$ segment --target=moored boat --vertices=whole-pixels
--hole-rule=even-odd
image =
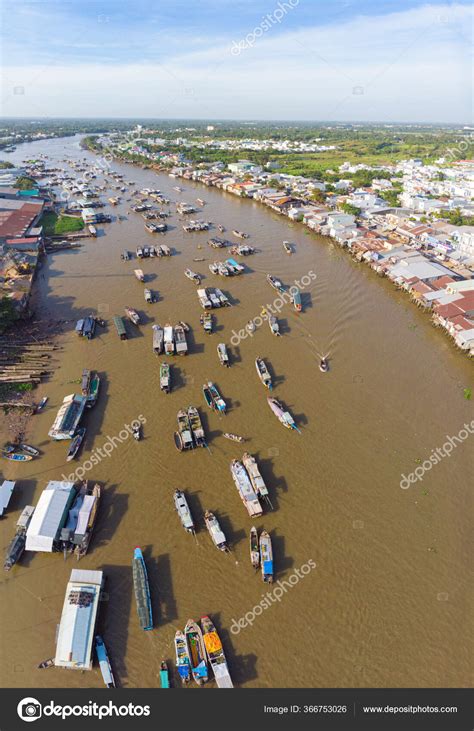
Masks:
[[[175,351],[174,340],[173,327],[168,323],[166,323],[164,329],[164,350],[166,355],[173,355]]]
[[[75,458],[79,450],[84,439],[86,432],[86,428],[81,426],[77,431],[72,441],[67,454],[66,461],[70,461]]]
[[[18,561],[22,555],[25,549],[26,539],[26,532],[36,507],[27,505],[23,510],[16,524],[15,534],[7,549],[4,562],[4,570],[9,571]]]
[[[194,448],[194,442],[187,412],[181,408],[177,415],[178,431],[174,435],[175,443],[178,450],[181,451]]]
[[[273,565],[273,556],[271,538],[267,531],[263,530],[260,536],[259,542],[260,554],[260,559],[263,581],[267,583],[272,583],[274,570]]]
[[[203,685],[208,679],[208,671],[206,657],[206,653],[201,630],[198,624],[194,620],[189,619],[185,627],[185,633],[186,643],[191,669],[193,679],[199,685]]]
[[[151,601],[148,577],[145,562],[140,547],[135,547],[132,565],[132,569],[134,588],[138,616],[141,629],[146,630],[153,630],[153,623]]]
[[[214,383],[208,380],[207,387],[212,398],[212,408],[213,408],[221,413],[225,413],[227,407],[225,402]],[[204,385],[203,391],[205,387]]]
[[[86,408],[92,408],[96,403],[98,399],[99,390],[100,386],[100,378],[96,371],[91,376],[89,383],[89,391],[87,395]]]
[[[170,393],[171,389],[171,385],[170,368],[169,364],[164,362],[160,364],[160,389],[166,393]]]
[[[249,234],[243,232],[238,230],[233,230],[232,232],[236,237],[240,238],[245,239],[249,237]]]
[[[262,515],[262,507],[245,468],[242,463],[237,460],[232,460],[230,468],[233,479],[243,503],[247,510],[248,514],[252,517],[258,517]]]
[[[206,447],[207,445],[204,431],[199,413],[196,407],[190,406],[187,412],[189,424],[196,447]]]
[[[107,688],[115,688],[116,686],[110,662],[105,644],[101,636],[97,635],[95,638],[95,648],[98,661],[103,680]]]
[[[163,328],[159,324],[155,324],[152,326],[153,334],[153,351],[158,355],[163,352],[164,334]]]
[[[135,269],[134,272],[135,277],[140,281],[143,282],[145,281],[145,277],[142,269]]]
[[[210,334],[212,333],[213,327],[213,317],[211,313],[207,312],[205,313],[200,315],[200,322],[203,327],[205,333]]]
[[[177,355],[187,355],[188,351],[188,348],[185,331],[182,325],[178,324],[174,326],[174,331],[175,351]]]
[[[270,407],[273,412],[277,417],[282,424],[287,428],[295,430],[299,432],[299,430],[293,418],[289,412],[284,410],[284,408],[282,405],[277,399],[268,397],[267,401]]]
[[[256,569],[258,569],[260,562],[260,554],[258,534],[257,530],[254,525],[250,530],[249,539],[250,537],[250,558],[252,566]]]
[[[160,680],[161,688],[170,688],[169,676],[169,672],[167,663],[163,660],[160,665]]]
[[[20,449],[28,454],[33,455],[31,456],[36,457],[40,456],[40,450],[30,445],[24,443],[20,443],[19,448],[20,446]]]
[[[86,484],[83,496],[83,501],[78,514],[77,522],[72,540],[77,561],[87,554],[98,514],[98,510],[101,494],[101,486],[96,482],[91,491]]]
[[[230,363],[228,354],[226,346],[224,343],[219,343],[217,346],[217,351],[220,363],[225,366],[228,367],[230,366]]]
[[[215,546],[220,550],[227,553],[229,550],[226,538],[215,515],[207,509],[204,516],[206,527]]]
[[[186,637],[182,631],[178,630],[175,634],[174,642],[175,646],[176,666],[182,683],[185,684],[189,682],[191,678],[191,670],[190,663],[186,641]]]
[[[260,379],[264,386],[270,390],[272,390],[272,378],[263,358],[257,356],[255,362],[257,372]]]
[[[255,492],[259,497],[264,499],[271,507],[273,507],[270,500],[268,489],[259,470],[257,462],[253,456],[246,452],[242,458],[242,462],[246,470]]]
[[[127,261],[131,259],[131,256],[129,251],[128,250],[124,250],[121,255],[121,259],[124,261]]]
[[[233,688],[233,686],[222,644],[219,636],[213,623],[208,616],[201,617],[201,623],[203,634],[203,639],[207,657],[213,671],[216,682],[219,688]]]

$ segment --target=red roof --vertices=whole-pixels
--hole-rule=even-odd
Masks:
[[[30,203],[24,203],[21,207],[15,210],[0,210],[0,237],[14,237],[24,235],[42,209],[42,206]]]

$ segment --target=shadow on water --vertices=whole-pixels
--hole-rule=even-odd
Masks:
[[[93,552],[98,549],[110,543],[114,538],[119,525],[123,517],[126,513],[128,509],[129,495],[118,491],[118,485],[105,486],[101,488],[101,498],[98,513],[97,523],[92,536],[89,552]]]
[[[235,548],[239,541],[246,540],[246,532],[243,528],[235,529],[234,528],[228,514],[221,511],[217,512],[211,508],[206,508],[211,510],[216,516],[228,542],[229,547],[232,551]]]
[[[283,574],[294,566],[294,561],[291,557],[286,555],[285,550],[285,538],[283,535],[277,536],[274,531],[270,531],[270,535],[272,543],[274,567],[274,580],[278,580]]]
[[[288,493],[288,484],[285,477],[275,475],[273,460],[272,458],[260,458],[258,452],[255,456],[260,472],[269,492],[269,497],[273,507],[274,511],[278,510],[278,498],[280,492],[284,493]]]
[[[186,339],[188,346],[188,350],[189,354],[203,353],[205,349],[205,343],[197,342],[195,338],[195,333],[194,329],[190,327],[189,331],[186,334]]]
[[[162,554],[155,558],[150,555],[147,546],[147,552],[144,553],[146,562],[150,586],[154,626],[159,627],[174,622],[178,616],[176,603],[173,590],[170,554]]]
[[[92,448],[93,439],[102,434],[102,426],[109,398],[108,389],[109,382],[105,372],[97,372],[100,379],[100,388],[97,403],[90,409],[85,410],[80,424],[87,427],[87,431],[84,444],[81,448],[83,451],[85,445],[88,450]],[[80,393],[80,385],[78,389]]]
[[[205,432],[207,442],[210,443],[215,438],[222,434],[222,430],[215,430],[213,431],[210,429],[208,415],[203,409],[199,409],[199,413],[201,418],[203,428]]]
[[[98,620],[97,631],[104,639],[111,661],[115,678],[118,686],[126,686],[125,680],[128,676],[125,660],[128,640],[128,627],[131,611],[136,613],[133,591],[133,582],[131,560],[129,565],[121,566],[104,564],[99,568],[104,572],[105,580]]]

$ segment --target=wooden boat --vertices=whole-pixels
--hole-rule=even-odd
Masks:
[[[145,288],[144,291],[144,298],[147,303],[153,303],[154,301],[154,297],[151,290],[147,288]]]
[[[160,389],[166,393],[170,393],[171,389],[171,385],[170,368],[169,364],[164,362],[160,364]]]
[[[225,366],[228,367],[230,366],[230,363],[228,354],[226,346],[224,343],[221,343],[217,345],[217,351],[220,363]]]
[[[42,411],[47,402],[49,397],[48,396],[44,396],[40,401],[36,407],[34,413],[38,413]]]
[[[142,269],[135,269],[134,272],[135,277],[140,281],[143,282],[145,281],[145,276]]]
[[[92,237],[97,237],[97,230],[94,225],[90,224],[92,225],[88,225],[88,230]]]
[[[266,276],[268,283],[276,290],[281,293],[285,291],[283,285],[281,281],[275,277],[269,274]]]
[[[208,679],[208,671],[206,657],[206,653],[201,630],[198,624],[194,620],[189,619],[184,630],[188,655],[190,662],[192,676],[195,682],[199,685],[203,685]]]
[[[257,530],[254,525],[250,530],[250,558],[252,566],[256,569],[258,569],[260,562],[260,555],[258,534]]]
[[[20,449],[28,454],[33,455],[31,456],[36,457],[40,456],[40,450],[30,445],[24,443],[20,443],[19,448],[20,446]]]
[[[196,284],[200,284],[201,280],[201,276],[198,274],[189,269],[186,269],[184,273],[185,273],[185,276]]]
[[[199,205],[203,206],[205,205],[205,201],[203,199],[199,198],[196,199],[196,200]]]
[[[190,427],[195,444],[198,447],[206,447],[207,445],[206,441],[205,434],[199,414],[197,408],[190,406],[188,409],[187,413]]]
[[[25,549],[26,539],[26,532],[36,507],[27,505],[23,510],[16,524],[15,534],[7,549],[4,562],[4,570],[9,571],[18,561],[22,555]]]
[[[140,547],[135,547],[132,565],[132,570],[135,596],[138,616],[141,629],[146,630],[153,630],[153,623],[151,601],[148,577],[145,562]]]
[[[255,361],[256,369],[259,377],[264,386],[270,390],[272,390],[272,379],[268,369],[262,357],[257,357]]]
[[[293,250],[291,245],[290,242],[286,241],[283,241],[283,247],[286,253],[290,255],[293,253]]]
[[[191,672],[190,661],[186,641],[186,637],[182,631],[178,630],[175,634],[174,642],[175,646],[176,668],[177,666],[178,673],[183,684],[187,684],[191,678]]]
[[[87,395],[86,408],[92,408],[96,403],[98,399],[99,390],[100,386],[100,379],[99,375],[95,372],[91,377],[89,383],[89,391]]]
[[[295,287],[295,291],[293,291],[291,296],[294,307],[297,312],[301,312],[302,310],[302,300],[300,291],[296,288]]]
[[[139,425],[135,425],[137,426],[132,427],[132,434],[133,438],[137,441],[140,441],[142,436],[141,431],[141,426]]]
[[[101,636],[97,635],[95,638],[95,649],[102,677],[107,688],[115,688],[116,686],[110,662],[105,644]]]
[[[259,470],[257,462],[253,456],[246,452],[242,457],[242,461],[256,494],[267,502],[269,506],[273,508],[269,496],[268,489]]]
[[[300,431],[297,426],[293,418],[289,412],[284,410],[283,406],[277,399],[268,397],[267,401],[270,407],[273,412],[277,417],[282,424],[287,428],[292,429],[300,433]]]
[[[177,415],[178,431],[174,435],[175,443],[178,450],[181,451],[195,448],[194,447],[194,442],[187,412],[183,410],[179,410]]]
[[[73,439],[67,453],[66,461],[70,461],[75,458],[80,448],[85,436],[86,432],[86,428],[82,427],[77,430],[76,434]]]
[[[246,440],[242,437],[238,435],[230,433],[223,433],[223,436],[228,439],[234,441],[241,443],[245,441]]]
[[[320,360],[319,367],[320,371],[323,372],[328,372],[329,368],[329,364],[327,358],[323,358]]]
[[[2,455],[5,459],[12,461],[18,462],[22,462],[31,461],[33,458],[33,456],[27,454],[23,454],[16,452],[3,452]]]
[[[114,319],[114,324],[118,335],[121,340],[126,340],[128,337],[124,321],[122,317],[118,316],[114,316],[113,321]]]
[[[215,546],[221,551],[228,552],[229,550],[226,538],[215,515],[207,509],[204,516],[206,527]]]
[[[160,678],[161,688],[170,688],[169,675],[168,667],[166,662],[162,661],[160,665]]]
[[[249,235],[248,234],[237,230],[233,230],[232,232],[236,237],[244,239],[249,237]]]
[[[217,226],[218,230],[222,233],[225,231],[225,227],[223,225],[219,224]]]
[[[188,333],[191,329],[189,325],[183,321],[179,321],[179,323],[178,324],[183,328],[184,332]]]
[[[205,333],[210,334],[212,333],[213,327],[213,317],[211,313],[206,312],[206,313],[200,315],[200,322],[203,327]]]
[[[164,350],[166,355],[173,355],[175,351],[174,342],[173,327],[168,323],[166,323],[164,329]]]
[[[184,491],[176,489],[174,493],[174,500],[175,508],[183,526],[186,531],[191,533],[195,533],[195,526]]]
[[[50,658],[43,661],[37,665],[37,669],[46,669],[54,666],[54,658]]]
[[[259,542],[260,554],[260,559],[263,581],[267,583],[273,583],[273,558],[271,538],[267,531],[263,530],[260,536]]]
[[[91,491],[88,487],[86,482],[86,488],[82,505],[80,510],[73,540],[75,544],[74,552],[78,561],[87,554],[98,514],[98,508],[101,496],[101,488],[99,484],[95,483]]]
[[[137,258],[144,258],[144,252],[143,247],[138,246],[136,249],[136,254]]]
[[[232,460],[230,467],[232,476],[240,496],[248,513],[252,517],[257,517],[261,516],[263,512],[261,504],[252,484],[245,468],[241,462],[237,460]]]
[[[268,319],[270,329],[273,335],[278,336],[280,336],[280,327],[277,319],[275,315],[270,315]]]
[[[221,396],[217,388],[214,383],[210,382],[210,381],[203,385],[203,393],[206,401],[209,407],[220,412],[221,413],[225,413],[226,409],[226,404],[224,400]]]
[[[163,328],[159,324],[155,324],[152,326],[153,334],[153,350],[155,354],[159,355],[163,352],[164,334]]]
[[[252,333],[256,331],[256,326],[254,321],[252,320],[250,320],[247,322],[246,329],[249,333]]]
[[[140,322],[140,317],[138,313],[135,309],[132,308],[128,306],[124,308],[125,313],[128,318],[134,325],[138,326]]]
[[[188,349],[185,332],[184,328],[179,324],[174,327],[174,331],[175,351],[177,355],[187,355]]]
[[[160,245],[158,253],[159,256],[167,256],[167,257],[171,256],[171,250],[167,245],[161,244],[163,245]]]
[[[207,615],[201,618],[201,624],[202,628],[204,645],[206,650],[207,657],[213,671],[216,682],[219,688],[233,688],[233,684],[230,675],[221,640],[214,625]]]

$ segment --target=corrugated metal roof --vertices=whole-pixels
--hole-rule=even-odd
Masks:
[[[55,665],[72,669],[88,670],[92,669],[92,648],[100,594],[103,578],[103,572],[73,569],[68,583],[62,612],[57,641],[55,661]]]
[[[26,550],[51,552],[53,548],[53,543],[64,520],[66,511],[74,486],[74,482],[51,481],[42,493],[27,531]]]
[[[3,515],[4,510],[6,509],[10,500],[13,490],[15,486],[15,481],[10,481],[4,480],[0,487],[0,516]]]

